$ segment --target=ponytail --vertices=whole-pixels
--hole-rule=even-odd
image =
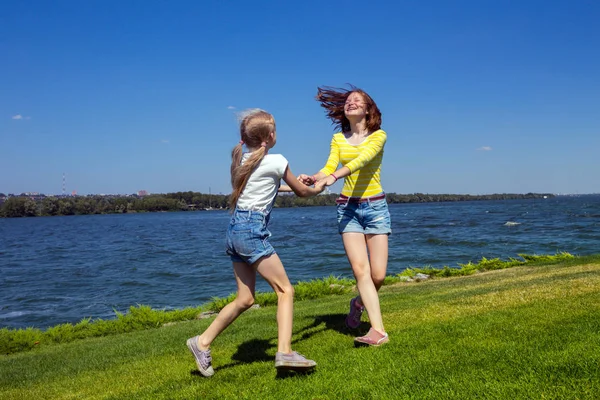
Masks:
[[[234,211],[238,200],[248,181],[251,174],[263,159],[267,152],[266,147],[262,146],[252,153],[248,159],[241,165],[242,151],[242,146],[240,142],[232,151],[231,177],[232,191],[229,201],[229,208]]]
[[[240,140],[240,143],[233,148],[231,155],[232,161],[230,169],[231,179],[231,183],[232,187],[235,187],[234,182],[234,177],[236,168],[240,166],[243,153],[242,143]]]
[[[251,174],[263,159],[267,152],[267,142],[271,133],[275,132],[275,122],[273,116],[265,111],[258,109],[252,109],[242,113],[243,116],[240,125],[240,133],[241,141],[236,145],[232,151],[231,176],[232,191],[229,201],[229,209],[234,210]],[[245,143],[250,149],[255,149],[250,155],[248,159],[242,164],[242,159],[243,155],[242,146]]]

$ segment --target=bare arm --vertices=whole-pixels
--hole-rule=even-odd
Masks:
[[[351,170],[348,168],[344,166],[332,174],[319,179],[316,183],[323,182],[325,186],[329,186],[333,185],[336,181],[345,177],[351,175]]]
[[[292,189],[287,185],[280,185],[278,192],[292,192]]]
[[[314,188],[306,185],[298,180],[294,174],[293,174],[288,165],[283,176],[283,180],[288,184],[290,188],[297,196],[302,197],[309,197],[314,196],[322,192],[324,188],[325,182],[315,185]]]

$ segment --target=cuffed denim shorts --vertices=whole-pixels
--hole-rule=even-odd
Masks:
[[[391,219],[386,199],[385,198],[372,201],[368,199],[363,199],[360,203],[351,198],[344,202],[338,201],[337,210],[338,229],[340,234],[344,233],[353,232],[368,234],[391,234]]]
[[[227,231],[226,240],[226,252],[230,257],[233,262],[244,262],[248,264],[253,264],[261,258],[275,253],[275,250],[267,239],[272,235],[267,228],[269,219],[269,215],[259,211],[241,210],[236,209],[233,214]]]

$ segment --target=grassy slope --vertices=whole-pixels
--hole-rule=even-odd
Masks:
[[[195,364],[185,345],[185,340],[206,328],[210,320],[187,321],[160,328],[45,347],[0,358],[0,399],[90,398],[107,399],[185,399],[192,398],[311,399],[385,399],[389,398],[450,399],[490,398],[495,399],[586,399],[600,399],[600,260],[589,262],[576,261],[548,266],[525,266],[467,276],[383,287],[381,294],[382,311],[391,342],[380,348],[353,348],[353,333],[346,330],[343,323],[350,295],[339,295],[296,303],[294,348],[319,362],[315,372],[308,375],[277,375],[273,366],[276,343],[275,306],[246,312],[213,343],[213,357],[216,375],[208,380],[195,373]],[[369,328],[364,322],[360,332]]]

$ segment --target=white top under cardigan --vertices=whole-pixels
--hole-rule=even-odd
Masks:
[[[282,154],[267,154],[252,173],[244,189],[237,202],[237,208],[241,210],[250,210],[268,213],[270,212],[279,188],[281,180],[288,166],[288,161]],[[242,158],[242,164],[249,158],[252,153],[245,153]]]

